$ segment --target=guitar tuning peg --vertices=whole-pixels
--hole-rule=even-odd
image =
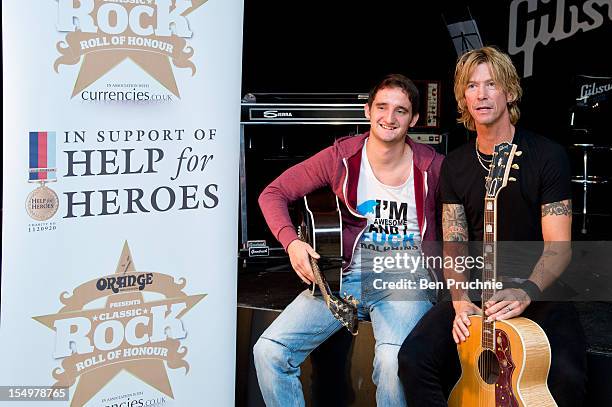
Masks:
[[[515,163],[514,165],[513,163],[511,167],[514,169],[518,169],[520,168],[518,164]]]
[[[515,155],[518,157],[522,155],[522,151],[519,150],[515,152]]]
[[[516,181],[517,179],[513,177],[509,177],[508,180],[512,182]]]

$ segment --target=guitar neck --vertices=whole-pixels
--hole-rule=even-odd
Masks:
[[[482,282],[490,282],[497,279],[496,270],[496,244],[497,198],[485,198],[485,205],[483,231],[483,258],[484,267],[482,273]],[[493,321],[489,322],[483,317],[482,321],[482,348],[494,350],[494,332],[495,326]],[[483,285],[482,294],[482,307],[483,311],[486,309],[484,304],[489,301],[496,291],[493,284],[489,285]]]
[[[496,198],[486,198],[485,201],[484,222],[483,229],[483,250],[484,266],[482,276],[482,280],[483,282],[495,280],[497,278],[496,271],[496,228],[497,202]],[[482,299],[483,303],[489,300],[495,293],[495,289],[493,288],[482,290]]]
[[[328,307],[331,300],[331,290],[324,276],[321,272],[319,268],[318,263],[314,258],[310,257],[310,262],[313,272],[315,278],[315,282],[319,288],[320,291]]]
[[[483,234],[483,249],[484,267],[482,275],[483,288],[482,293],[482,310],[486,311],[486,303],[494,296],[496,291],[493,282],[497,280],[496,270],[497,214],[497,198],[501,190],[506,186],[508,181],[516,181],[516,179],[509,176],[511,169],[519,169],[518,164],[512,164],[514,156],[519,156],[523,153],[517,151],[517,145],[505,142],[494,145],[488,176],[485,179],[485,192]],[[482,323],[482,348],[494,350],[495,325],[494,321],[487,322],[483,314]]]
[[[311,245],[324,260],[321,264],[325,269],[334,270],[340,274],[338,281],[342,283],[342,220],[338,199],[330,189],[320,189],[304,197],[304,207],[298,231],[298,237],[303,241]],[[335,296],[325,275],[321,270],[317,260],[311,257],[309,259],[314,277],[314,282],[317,286],[328,308],[333,316],[355,336],[358,330],[358,316],[357,307],[358,301],[350,295],[342,297]],[[329,280],[333,286],[335,282],[331,276]]]

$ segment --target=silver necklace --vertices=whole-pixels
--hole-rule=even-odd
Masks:
[[[487,159],[482,156],[486,155],[481,153],[480,152],[478,148],[478,142],[476,137],[475,144],[475,150],[477,158],[479,162],[483,169],[487,172],[489,172],[490,166],[491,166],[493,157],[490,158],[492,159]],[[512,137],[509,143],[513,143],[514,137],[514,132],[512,132]]]
[[[481,153],[479,152],[477,139],[476,138],[475,145],[475,150],[476,156],[479,162],[483,169],[487,172],[489,171],[489,168],[492,162],[492,156],[491,159],[487,159],[481,156]]]

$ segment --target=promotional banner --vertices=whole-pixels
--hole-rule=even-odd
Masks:
[[[239,0],[46,0],[33,2],[3,1],[3,147],[2,266],[0,324],[0,404],[47,405],[123,407],[156,406],[230,406],[234,403],[239,127],[243,3]]]

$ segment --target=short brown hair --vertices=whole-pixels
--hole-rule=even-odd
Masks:
[[[455,71],[454,80],[454,92],[458,110],[460,117],[456,120],[470,130],[475,130],[475,123],[473,118],[467,108],[465,97],[465,90],[469,81],[470,76],[475,68],[484,62],[490,66],[491,74],[495,83],[501,86],[505,93],[512,96],[512,100],[508,103],[508,107],[511,123],[516,124],[520,116],[520,111],[518,106],[518,102],[522,95],[522,91],[518,74],[509,56],[495,47],[489,46],[470,51],[462,55],[458,60]]]
[[[387,88],[399,88],[405,92],[409,99],[412,109],[412,115],[418,113],[420,107],[419,92],[415,84],[407,77],[401,74],[389,74],[382,79],[379,83],[370,90],[368,100],[368,106],[371,108],[376,95],[380,90]]]

